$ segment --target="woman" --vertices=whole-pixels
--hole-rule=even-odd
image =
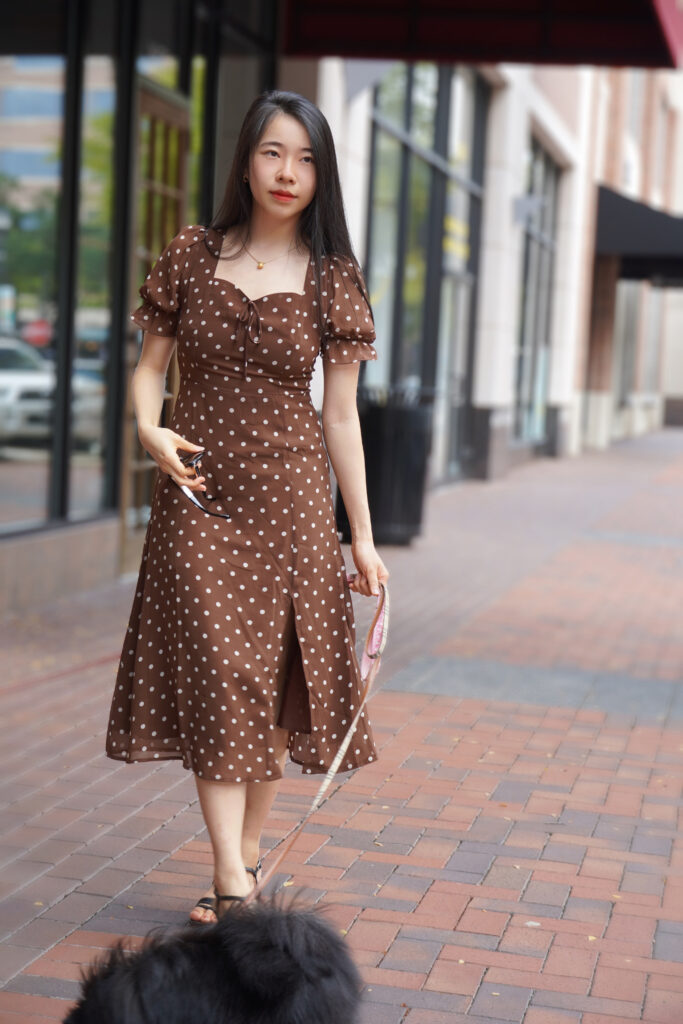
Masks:
[[[187,227],[169,244],[140,290],[144,303],[131,317],[146,332],[132,387],[140,440],[160,468],[135,600],[114,693],[107,743],[108,756],[128,761],[179,758],[193,771],[214,857],[213,885],[192,911],[191,920],[207,924],[248,893],[258,875],[261,833],[278,788],[287,752],[307,773],[327,770],[358,705],[360,684],[349,586],[360,594],[373,595],[389,575],[374,546],[367,501],[363,454],[355,397],[360,361],[374,358],[372,313],[346,228],[333,142],[327,121],[315,106],[295,93],[271,92],[258,98],[245,116],[223,204],[209,229]],[[348,585],[336,531],[328,470],[328,453],[349,517],[357,578]],[[171,428],[158,427],[167,368],[176,343],[181,380]],[[342,767],[354,769],[376,758],[370,727],[362,718]],[[324,365],[322,432],[309,395],[313,364],[322,351]]]

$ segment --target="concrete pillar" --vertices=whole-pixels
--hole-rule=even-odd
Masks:
[[[514,221],[514,202],[525,193],[525,159],[529,138],[526,90],[505,87],[492,91],[487,129],[487,158],[484,182],[485,195],[482,220],[479,288],[476,315],[477,333],[472,405],[472,456],[470,470],[474,475],[487,478],[500,475],[508,469],[508,452],[514,400],[515,363],[519,319],[522,231]],[[511,69],[509,78],[526,81],[529,75],[528,68]]]

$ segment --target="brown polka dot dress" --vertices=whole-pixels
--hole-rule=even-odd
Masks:
[[[230,515],[229,520],[200,511],[165,474],[157,480],[136,592],[113,695],[106,747],[108,756],[129,762],[178,758],[201,778],[237,782],[280,778],[273,739],[275,725],[289,730],[289,754],[307,773],[327,770],[358,705],[360,685],[352,605],[335,524],[328,463],[320,425],[310,397],[311,374],[318,355],[331,362],[347,363],[375,358],[371,314],[345,262],[327,259],[321,279],[321,309],[317,301],[312,265],[302,293],[281,293],[252,298],[217,274],[220,234],[189,226],[164,251],[142,287],[143,304],[131,317],[146,333],[176,337],[181,382],[171,428],[207,450],[201,462],[211,502],[200,496],[207,507]],[[376,757],[370,726],[363,716],[344,759],[344,770],[364,765]]]

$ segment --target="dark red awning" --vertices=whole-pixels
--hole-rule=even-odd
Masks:
[[[647,67],[675,67],[683,65],[683,6],[676,0],[470,0],[283,0],[282,51],[286,56],[312,56],[336,55],[351,58],[430,60],[446,62],[506,62],[609,65]]]

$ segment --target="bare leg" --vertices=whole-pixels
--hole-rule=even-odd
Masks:
[[[244,864],[249,867],[256,867],[260,854],[260,845],[263,828],[280,786],[280,779],[270,782],[247,782],[246,787],[246,802],[243,825],[241,850]],[[275,727],[275,753],[281,768],[284,766],[289,734],[286,730]]]
[[[219,893],[240,896],[247,895],[251,887],[242,858],[242,838],[247,788],[247,783],[225,783],[201,779],[195,775],[200,804],[211,842],[214,861],[214,883]],[[216,920],[213,911],[195,907],[190,916],[192,920],[210,922]],[[229,904],[223,904],[219,911],[224,911]],[[212,889],[206,895],[213,896]]]

